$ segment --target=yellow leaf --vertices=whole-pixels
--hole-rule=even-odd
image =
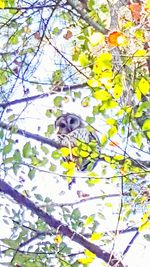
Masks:
[[[141,96],[141,91],[137,88],[135,91],[137,99],[140,101],[141,101],[142,95]]]
[[[145,130],[150,130],[150,118],[148,119],[146,119],[143,124],[142,129],[142,130],[147,131]]]
[[[70,170],[71,169],[75,169],[75,163],[71,161],[72,162],[63,162],[62,165],[65,169]]]
[[[147,50],[141,49],[137,50],[133,55],[135,57],[141,57],[146,56],[147,52],[145,51]]]
[[[82,150],[80,152],[79,150],[79,155],[84,158],[85,158],[89,156],[89,152]]]
[[[100,232],[98,233],[99,232],[96,232],[92,233],[90,240],[93,241],[100,240],[103,236],[104,234]]]
[[[4,9],[5,7],[5,0],[0,0],[0,9]]]
[[[117,155],[112,158],[119,161],[124,159],[124,156],[122,155]]]
[[[121,97],[123,90],[122,91],[122,86],[118,84],[115,84],[114,88],[113,92],[114,90],[114,95],[115,99],[119,99]]]
[[[93,259],[97,256],[95,254],[88,250],[85,250],[84,253],[88,258],[93,258]]]
[[[94,259],[92,258],[80,258],[79,260],[78,258],[78,262],[84,264],[82,265],[86,265],[93,262]]]
[[[73,147],[71,151],[72,151],[72,155],[77,156],[75,157],[79,156],[79,148],[77,147]]]
[[[100,108],[100,110],[104,110],[112,108],[116,108],[114,107],[118,106],[118,103],[115,101],[111,99],[109,100],[103,104]]]
[[[100,87],[101,85],[101,83],[97,80],[95,79],[91,79],[87,81],[87,84],[91,87],[95,88],[96,87]]]
[[[103,146],[107,141],[107,136],[108,135],[104,134],[101,139],[100,142]]]
[[[109,136],[110,137],[114,136],[118,131],[116,126],[112,126],[109,130],[108,132]]]
[[[100,181],[100,178],[90,178],[92,179],[88,180],[88,184],[90,185],[94,185],[98,183],[100,183],[101,179]]]
[[[60,150],[62,154],[63,157],[65,157],[69,156],[71,151],[70,150],[70,149],[66,147],[62,147],[61,149],[60,147]]]
[[[67,176],[71,176],[69,177],[67,178],[70,179],[72,180],[72,178],[71,178],[74,174],[75,170],[73,167],[73,169],[69,169],[66,173]]]
[[[144,31],[141,29],[139,29],[135,31],[134,34],[136,38],[143,42],[145,42],[145,40]]]
[[[96,45],[100,44],[104,43],[105,39],[105,37],[102,33],[98,32],[96,32],[92,34],[89,38],[89,40],[92,46],[98,46]]]
[[[115,119],[111,118],[110,118],[106,120],[106,123],[109,125],[116,125],[117,123]]]
[[[105,101],[111,98],[112,97],[107,91],[103,90],[98,90],[100,91],[97,91],[93,93],[94,97],[98,100]]]
[[[94,219],[91,215],[90,217],[87,218],[84,225],[85,225],[85,226],[93,223]]]
[[[59,234],[55,236],[54,241],[56,244],[60,244],[62,241],[62,236]]]
[[[81,66],[85,67],[86,66],[89,64],[88,56],[86,54],[82,53],[82,55],[81,53],[79,57],[79,61],[81,65]]]
[[[150,10],[150,1],[148,0],[146,0],[145,5],[145,10]]]
[[[139,230],[139,232],[149,229],[150,229],[150,221],[147,221],[147,222],[141,225],[138,230]]]
[[[90,154],[90,158],[94,159],[98,157],[99,155],[99,153],[95,152],[94,152]]]
[[[143,93],[141,94],[145,95],[150,91],[150,87],[149,83],[145,78],[141,78],[141,79],[138,84],[139,90]]]

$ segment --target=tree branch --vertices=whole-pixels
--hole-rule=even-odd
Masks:
[[[72,8],[78,12],[79,15],[80,13],[81,18],[89,25],[96,29],[96,30],[101,32],[102,33],[106,34],[108,31],[108,30],[104,28],[97,23],[91,19],[87,13],[86,11],[86,13],[79,8],[77,7],[76,3],[72,0],[67,0],[67,2]]]
[[[61,86],[61,85],[54,88],[53,89],[51,92],[47,93],[45,93],[29,97],[18,99],[8,102],[4,103],[0,103],[0,107],[5,108],[12,105],[20,104],[24,102],[30,102],[37,99],[41,99],[50,96],[48,95],[56,94],[58,92],[63,92],[75,90],[80,88],[84,88],[87,84],[85,83],[81,83],[83,84],[69,85]]]
[[[97,256],[97,257],[110,264],[110,266],[124,267],[123,263],[119,260],[114,257],[116,256],[112,256],[110,262],[110,253],[107,252],[103,250],[98,246],[90,242],[81,235],[77,234],[76,232],[71,230],[67,225],[62,224],[62,222],[56,219],[51,215],[50,215],[42,210],[38,207],[29,199],[24,196],[14,189],[8,184],[3,180],[0,179],[0,191],[8,195],[14,199],[19,205],[22,205],[31,211],[51,227],[54,228],[58,231],[63,235],[68,237],[73,241],[79,244],[85,248],[89,250]]]

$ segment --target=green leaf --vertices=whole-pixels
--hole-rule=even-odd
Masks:
[[[34,194],[35,198],[40,201],[43,201],[43,197],[39,194]]]
[[[56,96],[54,99],[54,105],[57,107],[61,107],[62,105],[63,97],[59,96]]]
[[[86,121],[87,123],[91,124],[96,120],[94,119],[96,118],[87,116]]]
[[[54,150],[56,151],[53,151],[51,155],[53,159],[60,159],[62,157],[62,153],[58,150]]]
[[[28,142],[24,145],[23,150],[23,157],[27,158],[31,158],[32,154],[33,154],[32,149],[30,142]]]
[[[12,43],[14,45],[18,44],[19,38],[18,40],[18,35],[14,34],[10,37],[9,41],[11,45]]]
[[[79,61],[82,67],[87,67],[85,66],[89,65],[89,63],[90,63],[87,55],[83,53],[81,55],[80,53],[79,60]]]
[[[19,162],[23,161],[22,160],[21,154],[19,150],[18,149],[16,150],[15,151],[13,155],[13,157],[14,161]]]
[[[12,150],[13,144],[13,142],[11,141],[9,141],[8,145],[4,146],[3,151],[3,155],[9,154]]]
[[[28,177],[32,180],[35,176],[36,171],[33,167],[32,169],[30,169],[28,173]]]
[[[47,147],[42,144],[41,147],[41,149],[44,153],[46,156],[49,152],[49,149]]]

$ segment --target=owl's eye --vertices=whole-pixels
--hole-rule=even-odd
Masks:
[[[73,118],[71,118],[70,123],[70,124],[74,124],[75,123],[75,119]]]
[[[67,127],[66,126],[64,123],[60,123],[60,127],[63,128]]]

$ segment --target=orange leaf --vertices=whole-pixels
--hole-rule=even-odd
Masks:
[[[120,32],[115,31],[111,33],[110,34],[108,37],[108,43],[112,46],[126,46],[127,44],[127,38],[124,34]]]
[[[66,34],[63,35],[63,37],[67,40],[69,40],[73,35],[71,31],[69,30],[67,30]]]
[[[124,174],[125,176],[126,172],[123,167],[122,169],[121,167],[120,172],[123,176]]]
[[[114,146],[113,147],[120,145],[119,144],[118,142],[112,142],[114,141],[110,142],[110,146]]]
[[[132,16],[135,22],[139,22],[141,17],[141,4],[139,3],[132,3],[134,4],[130,4],[129,7],[129,8],[131,11]]]

